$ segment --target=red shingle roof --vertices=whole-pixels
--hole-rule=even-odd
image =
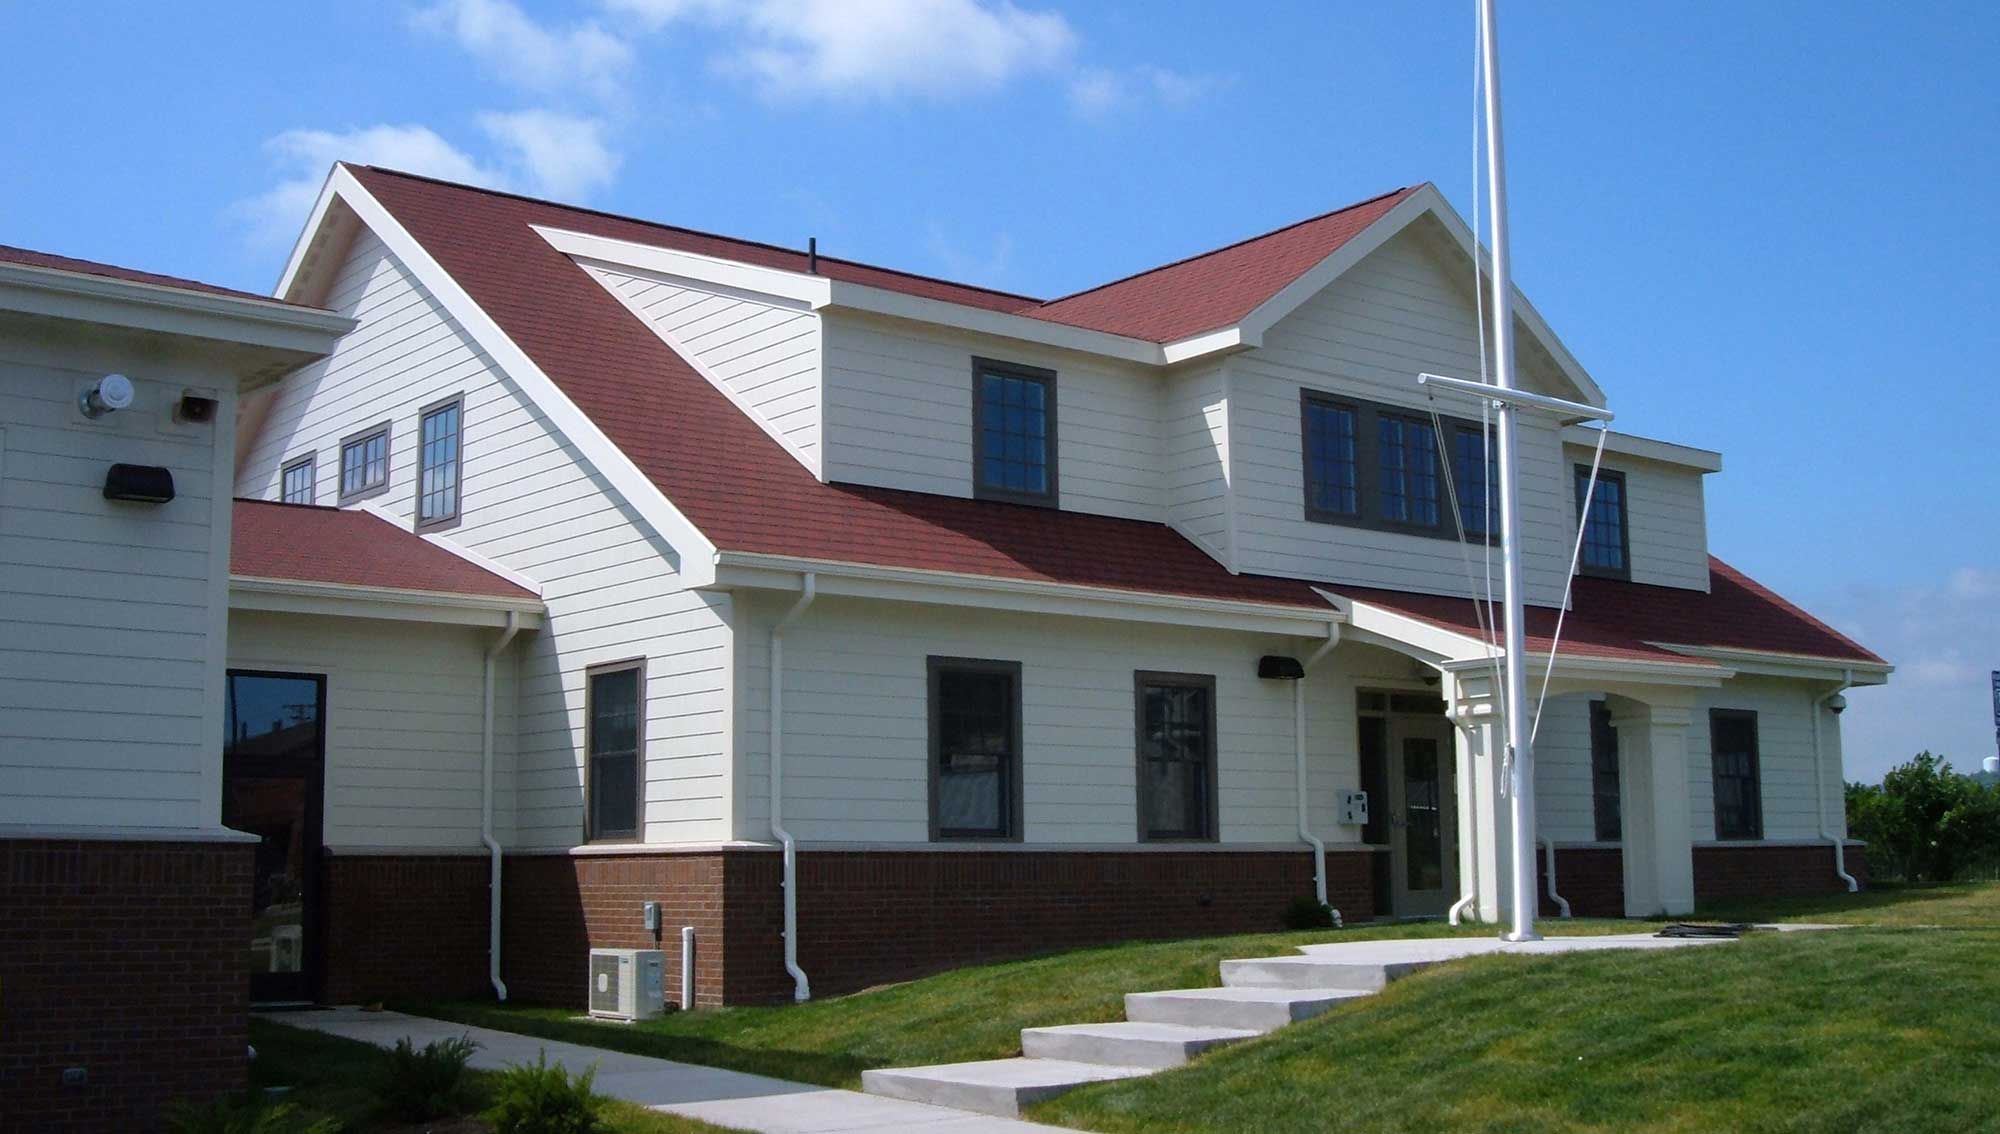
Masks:
[[[514,583],[368,512],[238,499],[232,515],[231,576],[278,579],[533,601],[538,596]]]
[[[266,302],[285,302],[272,297],[208,284],[203,282],[10,246],[0,245],[0,262],[109,278],[133,282]]]

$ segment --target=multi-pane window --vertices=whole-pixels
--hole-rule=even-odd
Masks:
[[[387,488],[389,453],[389,425],[385,423],[365,432],[349,437],[342,442],[340,453],[340,498],[343,502],[384,492]]]
[[[1020,837],[1021,729],[1020,668],[1019,663],[932,657],[930,661],[930,701],[932,752],[932,837],[1006,839]]]
[[[978,497],[1050,505],[1057,499],[1055,428],[1055,374],[1051,371],[975,359],[974,377],[975,489]]]
[[[1216,750],[1213,678],[1204,676],[1141,673],[1137,675],[1137,738],[1140,837],[1144,840],[1210,840],[1216,838],[1215,776]]]
[[[1461,523],[1467,535],[1485,535],[1497,531],[1498,498],[1497,453],[1482,429],[1461,427],[1453,429],[1453,477]]]
[[[1580,564],[1581,573],[1629,579],[1629,549],[1627,529],[1626,487],[1624,475],[1620,472],[1599,469],[1594,490],[1590,489],[1590,469],[1579,464],[1575,469],[1575,497],[1579,510],[1583,509],[1586,493],[1590,496],[1588,513],[1584,525]]]
[[[1762,839],[1763,831],[1757,713],[1753,711],[1712,709],[1710,713],[1711,750],[1715,835],[1717,839]]]
[[[1302,403],[1308,515],[1328,517],[1352,517],[1360,513],[1357,439],[1357,413],[1353,407],[1308,394]]]
[[[298,459],[284,466],[281,475],[281,501],[290,504],[313,504],[315,499],[315,458],[309,455]]]
[[[417,518],[418,527],[447,525],[456,520],[459,513],[460,447],[461,400],[456,399],[425,410],[420,417],[420,457]]]
[[[1433,527],[1439,523],[1439,477],[1436,433],[1430,421],[1382,414],[1378,416],[1378,477],[1381,517],[1391,523]]]
[[[640,755],[643,745],[642,693],[644,686],[643,662],[635,661],[589,669],[586,676],[587,840],[633,839],[639,835]]]
[[[1597,841],[1616,842],[1622,838],[1622,818],[1620,794],[1618,739],[1609,708],[1603,700],[1590,703],[1590,729],[1595,835]]]

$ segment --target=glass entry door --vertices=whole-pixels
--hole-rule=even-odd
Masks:
[[[223,825],[259,837],[254,866],[250,950],[251,994],[253,1001],[309,1001],[315,998],[319,941],[317,890],[321,844],[321,802],[323,785],[325,678],[318,675],[231,671],[228,682],[224,763]]]
[[[1391,717],[1389,781],[1393,892],[1398,916],[1444,915],[1458,898],[1454,768],[1455,752],[1452,726],[1441,717],[1399,716]]]

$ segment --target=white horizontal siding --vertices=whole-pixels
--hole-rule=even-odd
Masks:
[[[962,497],[973,495],[973,358],[982,357],[1056,371],[1058,480],[1063,509],[1161,522],[1166,513],[1161,471],[1160,374],[1134,365],[918,324],[831,314],[824,319],[825,361],[824,459],[826,479]]]
[[[363,230],[331,290],[330,305],[362,321],[329,358],[284,383],[242,468],[240,492],[275,499],[281,464],[303,451],[319,454],[319,501],[334,502],[333,472],[339,439],[378,421],[392,422],[390,488],[374,501],[407,521],[413,516],[415,435],[420,406],[463,392],[463,521],[446,536],[540,582],[548,612],[545,627],[519,639],[519,688],[509,707],[518,739],[511,847],[568,847],[582,841],[584,670],[588,666],[637,658],[647,659],[644,837],[649,843],[725,839],[730,828],[727,702],[720,677],[727,655],[726,598],[695,595],[681,588],[670,549],[621,504],[578,450],[561,436],[373,235]]]
[[[1164,465],[1168,521],[1219,561],[1230,566],[1229,513],[1230,509],[1229,412],[1223,362],[1170,372],[1164,379],[1162,420]]]
[[[1471,589],[1460,548],[1449,540],[1312,522],[1304,518],[1300,388],[1305,387],[1372,401],[1464,417],[1478,411],[1462,401],[1432,405],[1414,383],[1424,371],[1477,377],[1479,364],[1475,314],[1465,282],[1455,280],[1413,234],[1404,233],[1386,243],[1266,332],[1262,346],[1230,359],[1231,422],[1236,490],[1239,570],[1438,594],[1469,594]],[[1571,510],[1559,436],[1551,418],[1522,415],[1518,472],[1524,522],[1524,579],[1529,602],[1559,604],[1569,551],[1562,530]]]
[[[1613,455],[1603,459],[1602,468],[1623,473],[1627,496],[1626,512],[1632,582],[1708,591],[1709,585],[1708,554],[1706,535],[1704,477],[1699,471],[1644,459]],[[1593,450],[1572,444],[1565,447],[1572,483],[1577,465],[1588,471]],[[1569,523],[1576,524],[1576,497],[1573,485],[1569,493]]]
[[[1819,836],[1812,734],[1812,685],[1801,681],[1756,677],[1736,677],[1701,695],[1689,734],[1692,830],[1695,840],[1714,839],[1714,803],[1709,708],[1752,710],[1758,713],[1759,760],[1764,836],[1767,840],[1812,838]],[[1821,710],[1826,809],[1830,825],[1845,809],[1838,743],[1827,738],[1838,731],[1837,718]]]
[[[590,265],[590,274],[665,337],[684,356],[708,373],[757,423],[782,440],[809,469],[820,471],[820,320],[814,313],[742,296],[720,294],[649,274]]]
[[[1540,717],[1534,747],[1537,833],[1563,842],[1594,841],[1596,837],[1594,784],[1588,711],[1593,695],[1572,694],[1550,697]]]
[[[215,580],[216,468],[227,468],[226,438],[234,420],[234,377],[205,370],[168,344],[139,342],[110,331],[68,331],[51,325],[28,337],[0,336],[0,785],[0,824],[85,828],[212,828],[218,821],[220,731],[209,695],[219,687],[222,620]],[[174,478],[175,499],[158,505],[111,502],[101,492],[112,463],[163,466]],[[112,370],[134,379],[135,403],[92,422],[75,408],[79,390]],[[173,424],[170,408],[188,386],[221,397],[221,412],[210,426]]]

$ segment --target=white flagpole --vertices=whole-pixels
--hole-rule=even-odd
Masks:
[[[1526,715],[1526,684],[1517,471],[1517,409],[1511,400],[1502,398],[1496,410],[1503,591],[1503,636],[1505,655],[1503,720],[1506,751],[1509,761],[1509,797],[1512,834],[1512,928],[1501,936],[1510,942],[1540,939],[1534,928],[1537,898],[1533,759]],[[1500,83],[1495,0],[1479,0],[1484,68],[1491,250],[1492,348],[1497,384],[1503,391],[1516,389]]]

